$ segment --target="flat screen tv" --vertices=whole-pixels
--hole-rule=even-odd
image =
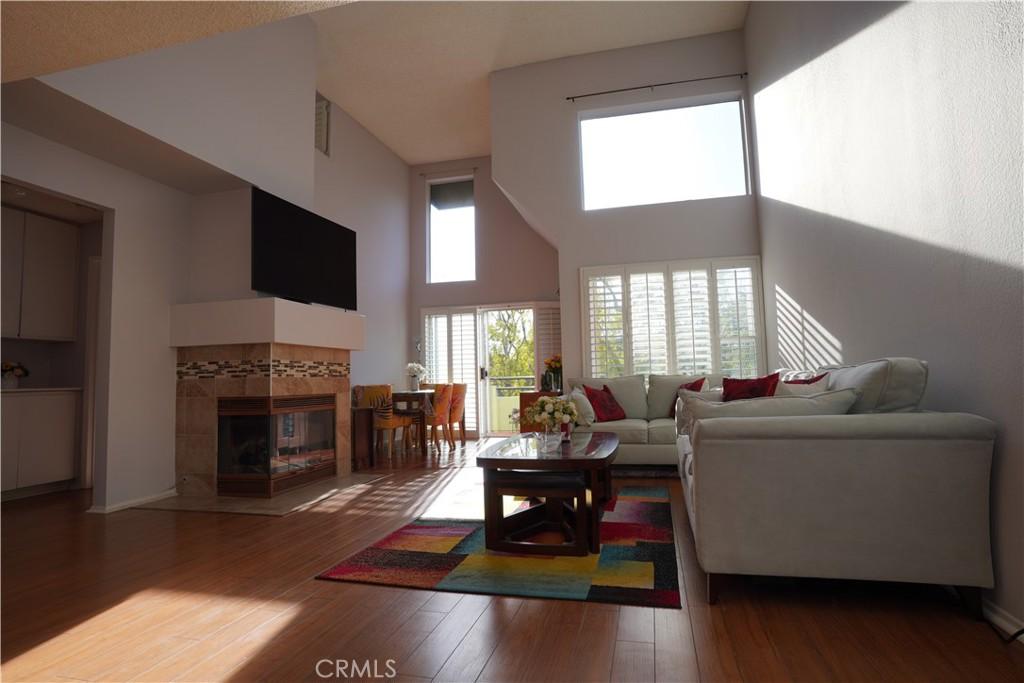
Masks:
[[[357,311],[356,256],[356,232],[253,186],[252,191],[252,247],[251,286],[253,290],[304,303],[316,303]]]

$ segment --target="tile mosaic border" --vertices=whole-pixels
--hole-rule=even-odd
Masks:
[[[177,362],[177,380],[260,377],[261,378],[284,377],[307,378],[345,378],[350,376],[351,362],[302,360],[266,359],[255,360],[226,360]]]

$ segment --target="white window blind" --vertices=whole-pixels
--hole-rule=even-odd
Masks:
[[[561,354],[561,337],[560,308],[556,306],[538,306],[534,309],[534,315],[536,354],[536,380],[539,386],[541,376],[545,369],[544,360],[556,354]]]
[[[585,268],[581,270],[584,358],[584,372],[593,377],[608,377],[634,373],[677,374],[719,373],[735,377],[750,377],[763,373],[764,358],[759,264],[757,258],[743,258]]]
[[[587,317],[584,327],[587,332],[587,346],[586,350],[588,374],[594,377],[612,377],[624,374],[626,367],[623,291],[624,275],[595,274],[586,278],[584,289],[586,300],[585,313]]]
[[[629,291],[630,347],[632,363],[632,373],[654,374],[667,374],[669,365],[668,346],[668,334],[666,312],[665,271],[631,273],[629,277]]]
[[[451,343],[452,383],[463,383],[467,385],[467,393],[465,405],[465,419],[467,431],[475,431],[477,427],[477,370],[478,366],[476,356],[477,343],[476,338],[476,313],[469,312],[451,314]]]
[[[427,381],[433,383],[445,383],[449,382],[448,335],[448,314],[425,315],[423,357],[428,373]]]
[[[753,269],[748,267],[719,268],[715,270],[718,308],[718,332],[722,373],[729,376],[744,377],[756,374],[759,363],[754,284]]]
[[[692,374],[711,373],[714,367],[708,274],[706,269],[690,270],[680,270],[672,269],[672,290],[675,354],[675,371],[681,374]]]

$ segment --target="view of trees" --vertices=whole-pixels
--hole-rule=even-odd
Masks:
[[[530,377],[527,383],[532,384],[535,370],[535,353],[533,311],[529,309],[513,309],[487,312],[487,328],[488,366],[492,381],[508,386],[521,385],[524,381],[504,382],[495,378],[508,377]]]

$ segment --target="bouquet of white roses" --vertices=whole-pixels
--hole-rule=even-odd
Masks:
[[[525,409],[525,417],[527,421],[543,425],[548,428],[557,429],[563,424],[577,424],[579,416],[575,404],[569,399],[558,397],[540,397],[535,403]]]
[[[407,364],[407,375],[414,377],[419,380],[421,380],[427,376],[428,372],[425,366],[416,362],[411,362]]]

